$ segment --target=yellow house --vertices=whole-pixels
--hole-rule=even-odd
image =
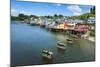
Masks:
[[[60,24],[56,27],[59,29],[64,29],[64,23]]]
[[[75,25],[75,24],[68,23],[66,26],[65,23],[62,23],[58,25],[57,28],[60,29],[74,29]]]

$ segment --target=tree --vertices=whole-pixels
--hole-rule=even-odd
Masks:
[[[54,17],[58,17],[56,13],[54,16]]]
[[[21,14],[18,15],[18,19],[21,20],[29,19],[29,16],[27,15],[25,15],[21,13]]]
[[[64,15],[59,15],[59,18],[62,18],[63,16]]]
[[[95,5],[93,8],[93,14],[95,14]]]
[[[18,17],[24,17],[24,14],[19,14]]]
[[[94,7],[90,9],[90,13],[93,14],[95,14],[95,5]]]
[[[34,15],[30,15],[30,18],[34,17],[32,18],[38,18],[38,16]]]
[[[56,13],[53,17],[54,19],[58,19],[58,15]]]

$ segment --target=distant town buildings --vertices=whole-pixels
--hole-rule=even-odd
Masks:
[[[90,30],[93,30],[95,28],[93,24],[92,25],[87,23],[94,23],[95,21],[95,17],[89,17],[88,22],[83,21],[85,20],[75,19],[69,19],[65,18],[59,19],[48,19],[46,18],[42,19],[44,18],[35,19],[31,18],[31,22],[29,23],[34,24],[34,22],[37,26],[37,24],[41,26],[42,25],[44,25],[48,28],[63,29],[68,29],[77,31],[82,32],[86,32]]]
[[[78,23],[84,23],[85,21],[84,20],[74,19],[68,19],[68,22],[77,24]]]
[[[88,21],[86,22],[91,23],[95,23],[95,17],[89,17]]]

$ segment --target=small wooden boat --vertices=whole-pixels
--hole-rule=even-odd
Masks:
[[[60,49],[61,49],[65,50],[66,48],[66,44],[61,43],[57,43],[57,47]]]
[[[50,51],[46,49],[43,49],[42,52],[42,57],[46,59],[53,59],[53,52]]]
[[[78,40],[80,38],[77,36],[72,36],[73,40]]]
[[[67,43],[71,43],[72,45],[73,41],[72,39],[66,39],[67,41]]]

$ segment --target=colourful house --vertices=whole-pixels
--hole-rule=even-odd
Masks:
[[[88,24],[81,23],[77,23],[75,26],[74,30],[80,32],[86,32],[90,30],[91,28],[92,27]]]
[[[57,28],[60,29],[64,29],[64,23],[61,23],[57,25]]]
[[[74,29],[75,26],[76,25],[68,22],[66,22],[58,24],[57,28],[62,29]]]

